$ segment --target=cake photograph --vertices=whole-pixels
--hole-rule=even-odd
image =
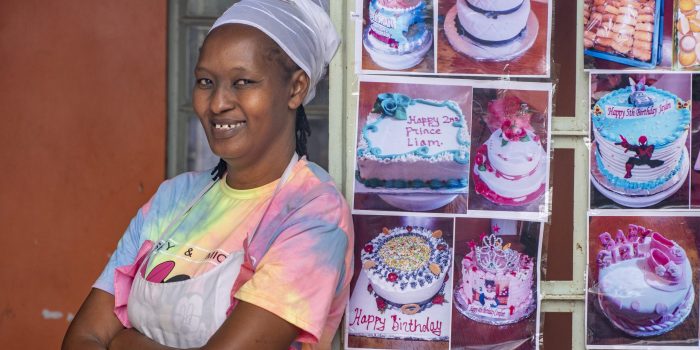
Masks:
[[[645,69],[669,69],[673,68],[674,52],[674,15],[674,0],[584,0],[583,9],[583,19],[584,65],[586,69],[605,69],[616,70],[628,68]],[[695,0],[679,0],[683,2],[692,2]],[[686,39],[685,46],[690,45]]]
[[[465,213],[467,209],[467,199],[469,176],[470,134],[472,87],[456,85],[459,81],[452,81],[411,78],[411,83],[404,83],[388,77],[366,76],[360,83],[357,131],[356,168],[354,186],[354,209],[393,211],[429,211],[445,213]]]
[[[500,219],[476,219],[458,218],[455,223],[454,304],[452,322],[451,345],[453,349],[470,349],[477,348],[500,349],[538,349],[537,338],[539,321],[538,308],[538,284],[541,223]]]
[[[411,217],[404,216],[353,215],[355,233],[355,265],[350,298],[346,315],[347,348],[406,349],[449,349],[450,317],[452,298],[452,250],[454,225],[452,218]]]
[[[517,212],[533,219],[545,217],[545,202],[548,185],[550,157],[548,137],[549,133],[549,92],[543,91],[483,89],[475,87],[474,92],[472,116],[472,164],[470,168],[470,179],[469,210],[489,212],[508,212],[507,216]]]
[[[628,348],[659,349],[663,348],[698,347],[698,250],[700,246],[700,217],[671,213],[665,216],[589,216],[588,235],[588,265],[586,303],[587,347],[593,349],[608,349],[613,346]]]
[[[357,59],[364,73],[379,73],[384,72],[414,74],[418,73],[431,74],[435,72],[434,56],[433,7],[432,0],[357,0],[358,12],[363,14],[362,20],[358,21],[356,38],[362,42],[356,47]]]
[[[550,47],[552,2],[547,0],[438,0],[437,69],[439,74],[538,77],[548,77],[550,72]]]
[[[700,1],[692,0],[678,0],[675,12],[675,33],[674,37],[675,49],[675,67],[686,70],[696,70],[700,68],[700,18],[697,14],[700,9]]]
[[[689,134],[691,115],[691,76],[687,74],[590,74],[591,114],[590,178],[591,184],[590,205],[592,209],[647,208],[689,209],[689,171],[690,167]]]

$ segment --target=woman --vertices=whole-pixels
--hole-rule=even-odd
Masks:
[[[202,46],[195,72],[196,82],[193,92],[193,105],[208,138],[212,151],[222,159],[212,173],[188,173],[164,182],[152,199],[138,211],[108,264],[72,322],[64,340],[63,349],[157,349],[180,348],[219,349],[285,349],[291,347],[328,348],[342,316],[348,296],[351,275],[352,225],[348,207],[325,172],[304,158],[308,128],[302,105],[313,99],[315,86],[338,46],[338,37],[325,11],[309,0],[244,0],[227,10],[215,23]]]

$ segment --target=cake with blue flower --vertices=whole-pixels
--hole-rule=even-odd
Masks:
[[[383,311],[388,308],[400,309],[404,314],[413,314],[433,305],[445,303],[444,288],[445,282],[448,278],[448,271],[451,259],[451,250],[441,231],[420,227],[405,226],[407,227],[385,228],[378,235],[364,246],[361,255],[363,270],[369,281],[368,290],[376,297],[378,310]]]
[[[356,175],[358,182],[371,189],[408,189],[429,191],[446,190],[467,192],[468,186],[470,136],[467,123],[459,105],[451,100],[439,101],[420,99],[414,99],[400,93],[383,93],[378,96],[359,138],[357,152],[358,169]]]
[[[686,143],[690,121],[690,103],[667,91],[646,85],[643,77],[638,83],[630,78],[630,86],[616,90],[602,97],[594,106],[592,112],[592,133],[595,141],[592,154],[591,176],[593,185],[605,196],[619,204],[630,207],[645,207],[653,205],[671,196],[682,186],[689,172],[689,159]]]
[[[393,70],[409,69],[417,65],[422,61],[432,45],[432,33],[425,21],[426,4],[424,0],[370,0],[369,7],[369,24],[364,33],[363,43],[375,63],[382,67]]]

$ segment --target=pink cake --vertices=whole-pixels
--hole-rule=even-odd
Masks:
[[[659,233],[630,223],[627,235],[618,229],[615,239],[606,231],[599,236],[604,248],[597,254],[598,276],[598,302],[602,312],[615,327],[630,335],[640,337],[657,335],[670,331],[685,320],[691,310],[694,300],[694,288],[692,284],[692,268],[684,250],[674,241],[668,239]]]
[[[477,149],[473,171],[473,178],[475,191],[492,202],[502,205],[524,205],[539,199],[545,191],[547,168],[547,155],[540,142],[539,137],[534,133],[530,124],[531,112],[526,103],[520,103],[517,111],[510,108],[496,108],[505,102],[498,100],[489,103],[489,124],[493,124],[495,120],[499,122],[499,127],[491,135],[486,142]]]
[[[533,295],[534,267],[533,259],[510,248],[510,244],[502,245],[502,239],[493,234],[482,236],[482,245],[477,247],[474,242],[470,242],[470,251],[462,261],[462,283],[457,292],[459,310],[466,316],[478,322],[500,325],[514,323],[530,315],[535,309],[536,301]]]

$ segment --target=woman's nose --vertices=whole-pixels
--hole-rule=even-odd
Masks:
[[[210,107],[211,111],[215,114],[220,114],[225,112],[235,107],[235,99],[232,92],[227,89],[223,87],[217,87],[214,91],[212,97],[210,101]]]

